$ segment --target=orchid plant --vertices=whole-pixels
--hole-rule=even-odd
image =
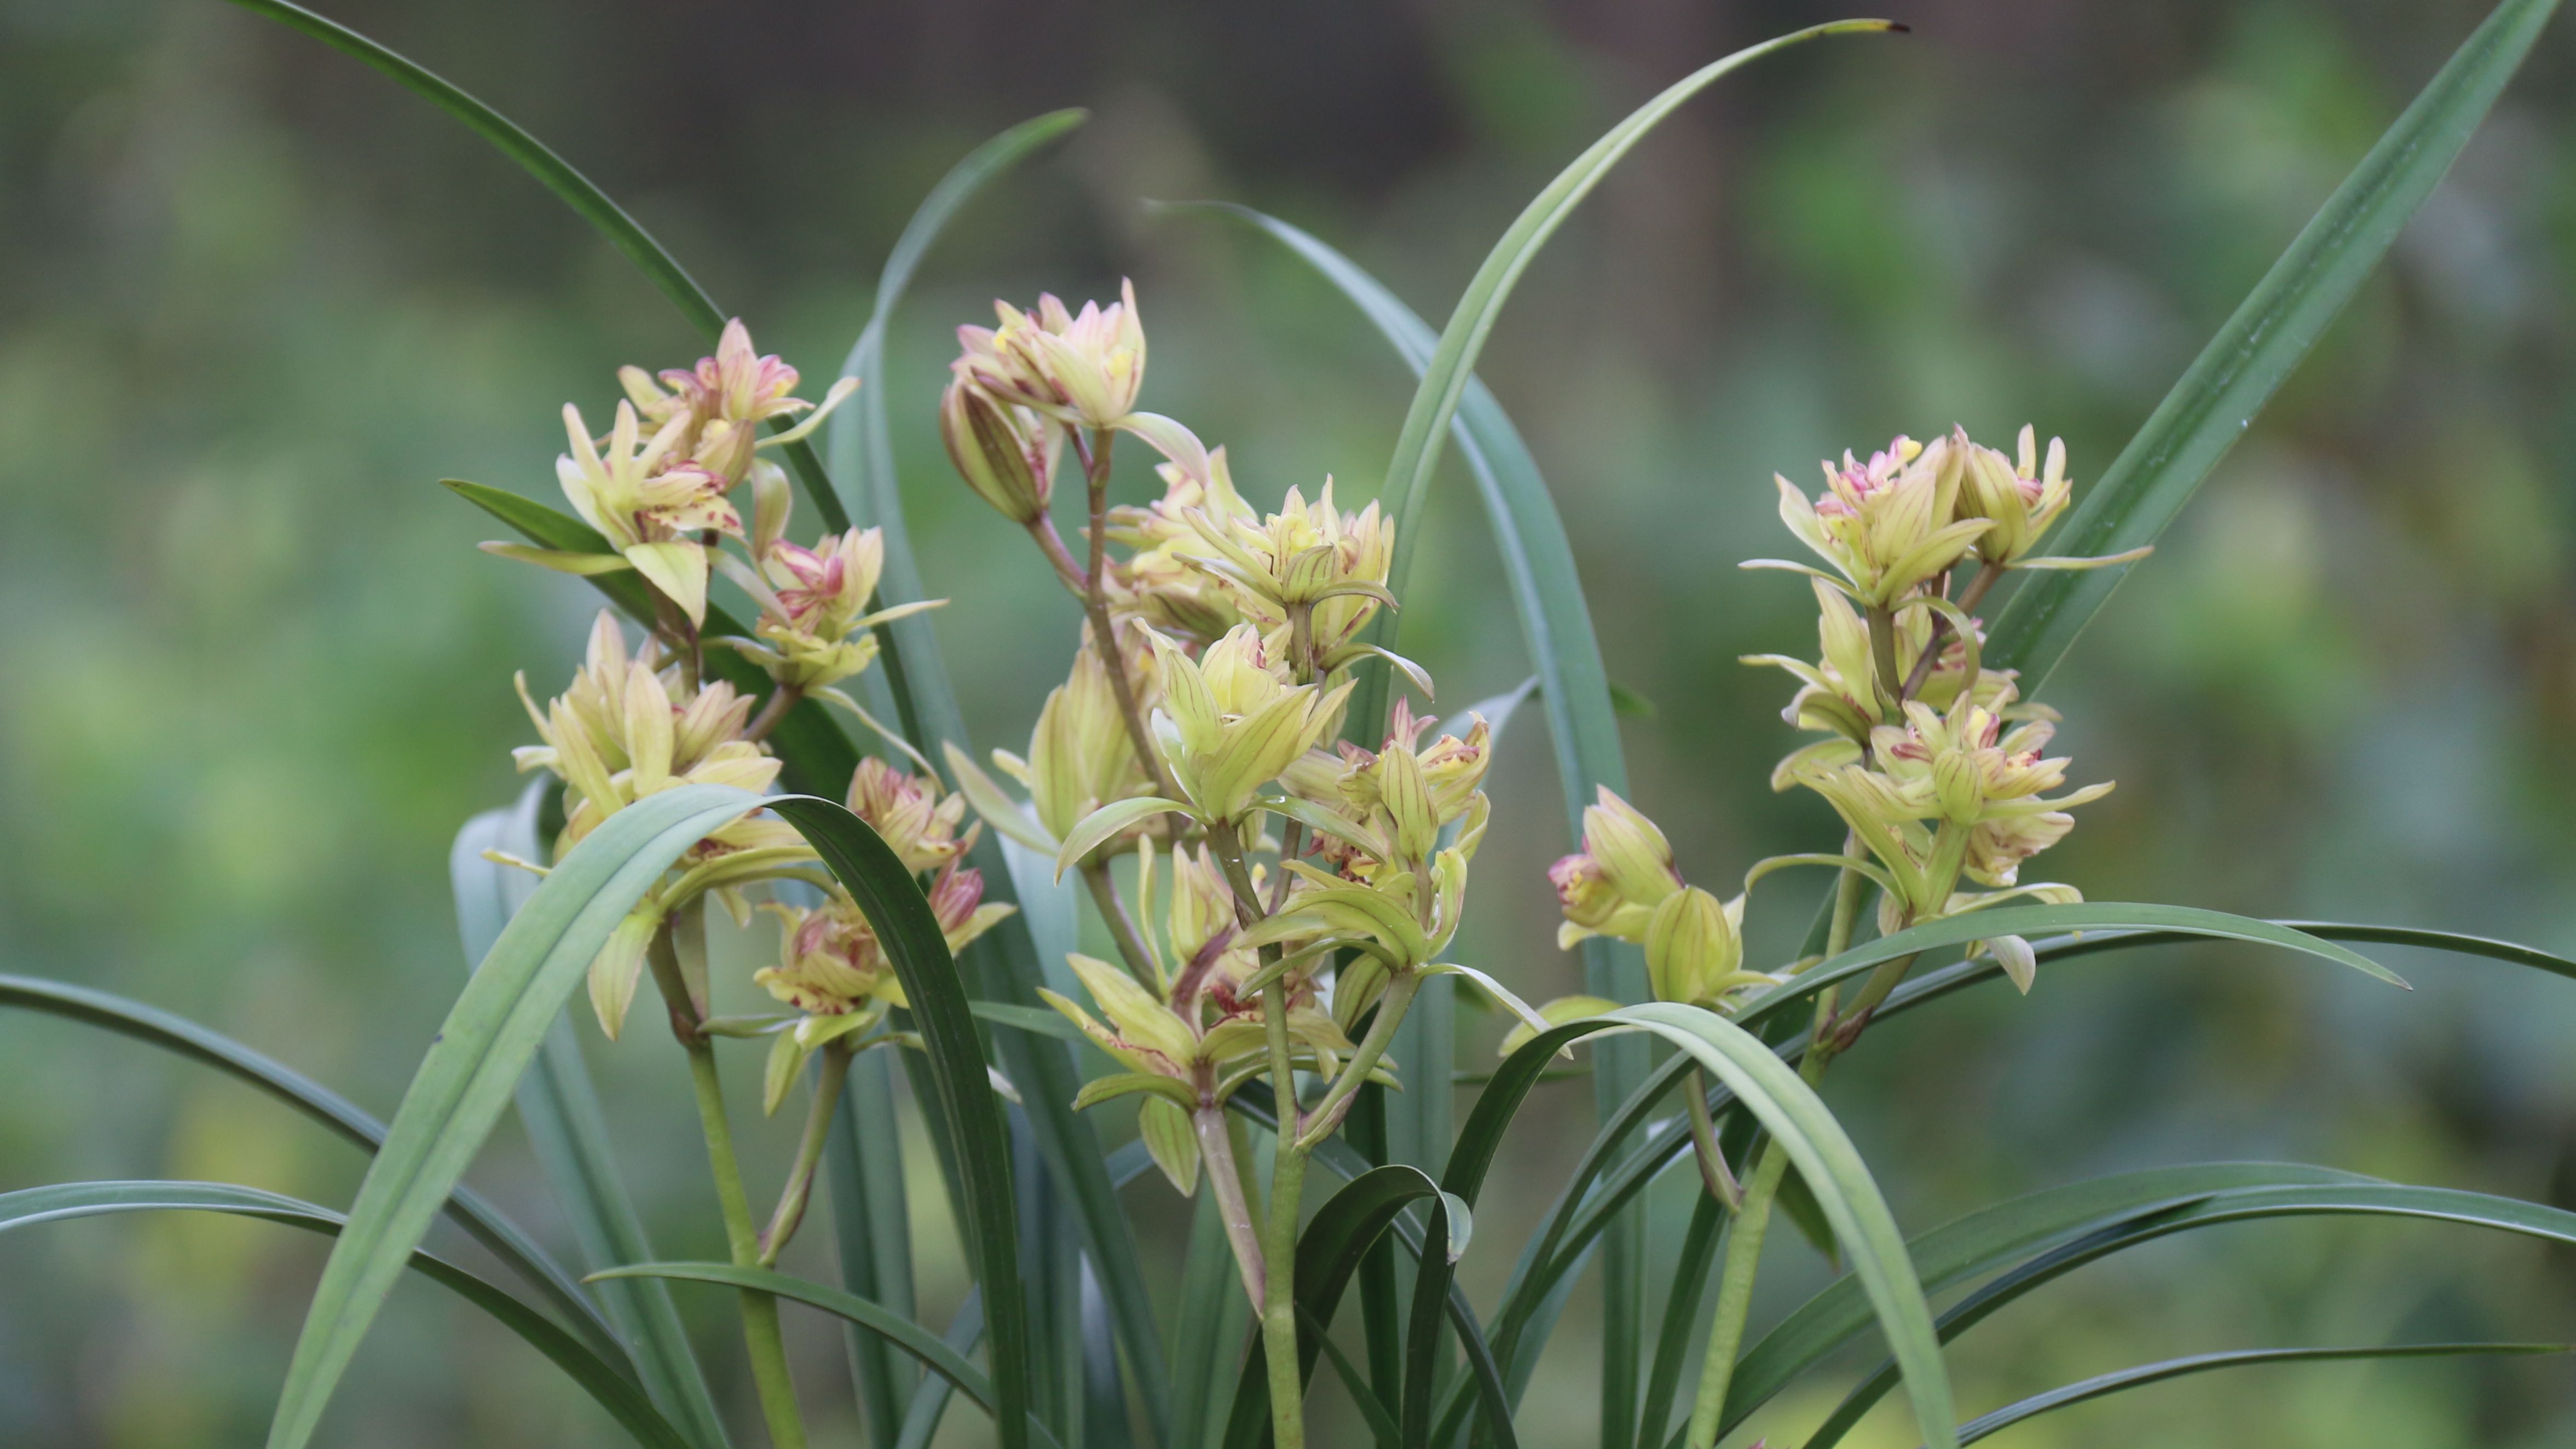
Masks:
[[[2006,450],[1954,429],[1825,462],[1821,493],[1775,478],[1781,522],[1811,560],[1746,560],[1803,576],[1817,608],[1815,650],[1748,658],[1792,676],[1784,719],[1813,736],[1770,770],[1839,820],[1840,845],[1690,872],[1627,786],[1588,609],[1537,465],[1471,368],[1527,259],[1638,138],[1700,87],[1789,42],[1886,23],[1823,25],[1706,66],[1621,123],[1530,204],[1437,335],[1337,252],[1280,221],[1237,213],[1321,270],[1423,375],[1380,495],[1239,486],[1228,449],[1153,411],[1137,288],[1074,309],[1051,295],[963,328],[935,421],[959,480],[1025,537],[1081,615],[1024,751],[975,750],[944,684],[885,446],[883,322],[921,253],[965,195],[1077,123],[1065,112],[1015,128],[966,159],[907,234],[850,364],[816,399],[602,195],[512,125],[390,51],[280,0],[242,0],[383,68],[473,123],[608,230],[714,339],[692,366],[624,369],[608,412],[566,403],[559,507],[504,489],[450,485],[521,535],[485,549],[584,580],[606,597],[577,671],[542,707],[523,677],[530,793],[467,827],[454,862],[472,975],[389,1127],[204,1028],[79,987],[9,978],[7,1001],[117,1027],[205,1059],[371,1143],[377,1160],[346,1214],[232,1184],[73,1184],[0,1195],[0,1225],[139,1207],[215,1208],[338,1231],[276,1413],[270,1449],[302,1449],[390,1283],[408,1267],[442,1278],[546,1351],[639,1443],[713,1449],[736,1440],[671,1306],[671,1281],[732,1287],[764,1436],[782,1449],[809,1442],[779,1303],[840,1316],[872,1444],[926,1445],[958,1394],[985,1410],[1000,1444],[1304,1447],[1312,1381],[1327,1362],[1379,1446],[1514,1444],[1516,1404],[1572,1277],[1598,1264],[1605,1315],[1600,1446],[1715,1449],[1800,1375],[1876,1325],[1890,1353],[1803,1442],[1829,1446],[1900,1383],[1925,1444],[1953,1447],[2072,1400],[2238,1361],[2557,1349],[2484,1343],[2274,1349],[2149,1365],[1958,1421],[1941,1346],[1995,1307],[2091,1257],[2208,1222],[2332,1212],[2434,1217],[2576,1242],[2576,1214],[2321,1168],[2192,1163],[2031,1195],[1907,1239],[1816,1086],[1874,1025],[1938,995],[1999,976],[2030,993],[2044,963],[2192,936],[2258,941],[2397,981],[2349,941],[2434,947],[2576,976],[2576,965],[2526,947],[2385,926],[2282,924],[2184,907],[2104,903],[2025,873],[2108,791],[2048,752],[2062,720],[2034,697],[2067,645],[2290,370],[2458,151],[2553,7],[2506,0],[2394,127],[2116,462],[2079,497],[2064,444],[2027,426]],[[1523,691],[1439,717],[1432,673],[1394,649],[1432,465],[1454,431],[1498,521],[1578,845],[1545,873],[1590,989],[1536,1006],[1456,950],[1488,833],[1552,828],[1500,817],[1482,787]],[[582,982],[601,1037],[628,1038],[647,978],[688,1070],[726,1262],[658,1259],[625,1195],[565,1003]],[[1589,1052],[1599,1129],[1498,1301],[1480,1309],[1454,1283],[1480,1191],[1522,1102],[1581,1049]],[[938,1153],[977,1294],[942,1330],[917,1321],[898,1121],[917,1111]],[[513,1092],[579,1237],[582,1274],[457,1184]],[[802,1099],[797,1151],[764,1216],[737,1153],[718,1054],[761,1050],[764,1115]],[[1849,1269],[1748,1348],[1754,1282],[1780,1210]],[[1176,1306],[1157,1305],[1118,1188],[1152,1172],[1191,1205]],[[1652,1333],[1640,1259],[1641,1190],[1689,1160],[1699,1187]],[[1493,1071],[1462,1075],[1436,1019],[1462,983],[1516,1023]],[[533,1300],[418,1250],[444,1211],[525,1279]],[[838,1286],[779,1270],[818,1200],[833,1225]],[[1153,453],[1160,497],[1114,503],[1112,456],[1122,436]],[[1813,916],[1796,953],[1755,956],[1744,926],[1750,909]],[[749,934],[762,958],[728,983],[709,930]],[[1800,866],[1826,873],[1816,900],[1758,884]],[[1985,1284],[1936,1320],[1926,1295],[1977,1278]],[[1358,1363],[1336,1314],[1356,1286]]]

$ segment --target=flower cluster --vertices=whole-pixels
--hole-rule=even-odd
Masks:
[[[765,792],[781,770],[764,737],[791,707],[812,695],[865,716],[836,686],[869,668],[878,650],[873,627],[936,601],[874,609],[885,548],[879,530],[850,529],[802,546],[787,539],[791,500],[786,476],[762,451],[802,436],[858,384],[838,382],[820,407],[793,396],[799,373],[776,357],[757,354],[741,322],[728,322],[714,354],[683,370],[621,369],[625,394],[608,437],[592,439],[575,405],[565,409],[571,449],[556,469],[568,501],[607,543],[598,553],[487,543],[489,551],[584,575],[635,569],[652,591],[651,633],[631,657],[614,615],[601,613],[583,669],[544,710],[519,686],[543,744],[518,751],[521,769],[548,768],[566,783],[566,822],[557,850],[570,849],[619,808],[677,784],[714,782]],[[753,1029],[775,1034],[768,1105],[774,1110],[800,1063],[827,1044],[845,1052],[897,1038],[880,1028],[903,996],[869,922],[791,826],[755,814],[695,844],[620,926],[591,969],[590,996],[604,1031],[618,1035],[648,959],[668,963],[675,1027],[715,1031],[695,924],[698,901],[712,895],[738,922],[751,919],[746,887],[791,881],[820,892],[819,904],[765,903],[783,922],[782,959],[754,979],[798,1015],[755,1022]],[[933,875],[928,895],[953,949],[965,946],[1011,909],[982,903],[982,874],[959,864],[979,829],[963,825],[967,802],[928,778],[868,757],[849,782],[848,803],[915,871]],[[749,630],[718,629],[706,593],[716,572],[737,583],[758,611]],[[708,673],[708,649],[727,649],[767,677],[766,701]],[[761,425],[803,415],[793,428],[762,438]],[[730,495],[748,492],[750,529]]]
[[[1071,310],[1050,296],[1026,312],[1000,303],[998,329],[964,328],[941,418],[950,454],[968,487],[1029,533],[1087,615],[1071,676],[1048,697],[1025,757],[996,750],[992,764],[1027,790],[1025,806],[960,751],[947,756],[961,789],[994,829],[1082,871],[1119,935],[1123,964],[1077,956],[1071,964],[1092,1005],[1048,998],[1130,1069],[1085,1091],[1081,1105],[1141,1092],[1147,1141],[1176,1185],[1190,1191],[1204,1153],[1225,1153],[1222,1103],[1243,1084],[1290,1063],[1331,1083],[1300,1126],[1306,1136],[1332,1131],[1361,1081],[1390,1079],[1384,1044],[1422,978],[1466,969],[1440,959],[1456,932],[1487,808],[1479,786],[1491,751],[1486,727],[1430,738],[1432,722],[1400,704],[1379,749],[1339,742],[1358,664],[1382,659],[1429,697],[1429,677],[1361,636],[1395,601],[1386,586],[1394,530],[1375,505],[1341,508],[1329,480],[1311,501],[1297,488],[1265,514],[1238,491],[1228,456],[1171,419],[1137,411],[1147,349],[1131,286],[1116,304]],[[1105,459],[1118,434],[1137,436],[1161,453],[1162,496],[1143,506],[1109,506]],[[1064,457],[1080,461],[1088,506],[1083,559],[1056,533],[1054,471]],[[1111,869],[1132,855],[1132,909]],[[1209,1174],[1221,1193],[1234,1191],[1232,1167]],[[1168,911],[1152,902],[1167,860]]]

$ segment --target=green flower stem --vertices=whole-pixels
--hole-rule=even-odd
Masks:
[[[1690,1075],[1685,1090],[1695,1155],[1707,1192],[1731,1211],[1741,1210],[1745,1202],[1743,1189],[1735,1180],[1725,1161],[1706,1102],[1707,1087],[1702,1073],[1695,1070]]]
[[[816,1170],[824,1151],[828,1130],[854,1055],[847,1037],[826,1044],[795,1163],[768,1226],[759,1243],[758,1267],[773,1267],[788,1241],[794,1236],[806,1211]]]
[[[1728,1235],[1727,1248],[1717,1302],[1713,1312],[1703,1371],[1695,1395],[1686,1443],[1689,1449],[1714,1449],[1727,1395],[1742,1344],[1754,1282],[1771,1211],[1789,1164],[1787,1154],[1767,1137]],[[1831,1053],[1813,1050],[1802,1062],[1799,1075],[1812,1087],[1821,1079]],[[1831,991],[1818,1002],[1816,1021],[1819,1040],[1831,1017]],[[1705,1106],[1696,1079],[1690,1089]]]
[[[1229,1117],[1222,1105],[1205,1101],[1191,1115],[1209,1184],[1216,1197],[1227,1236],[1238,1265],[1249,1304],[1257,1307],[1265,1302],[1264,1249],[1254,1216]]]
[[[1377,1007],[1376,1015],[1350,1062],[1316,1105],[1306,1113],[1304,1130],[1299,1134],[1297,1146],[1301,1152],[1312,1152],[1339,1127],[1358,1091],[1381,1060],[1421,984],[1421,972],[1409,969],[1394,973]]]
[[[1294,1267],[1306,1150],[1302,1143],[1288,1024],[1287,984],[1275,981],[1264,993],[1263,1004],[1279,1126],[1275,1144],[1271,1198],[1263,1244],[1265,1283],[1261,1311],[1272,1415],[1274,1449],[1305,1449],[1302,1403],[1303,1385],[1299,1359]]]
[[[780,684],[773,691],[758,713],[745,728],[742,738],[755,742],[765,739],[786,715],[804,696],[803,690],[795,685]]]
[[[695,1095],[726,1230],[731,1261],[738,1266],[758,1266],[760,1247],[727,1123],[711,1038],[699,1036],[686,1043]],[[788,1368],[775,1298],[746,1289],[739,1294],[744,1339],[774,1449],[806,1449],[807,1441]]]
[[[1905,681],[1905,697],[1918,695],[1953,629],[1948,616],[1936,613],[1926,646]],[[1988,562],[1982,564],[1955,601],[1963,613],[1972,612],[2003,574],[2003,566]]]
[[[1305,1123],[1299,1107],[1288,1023],[1288,985],[1283,979],[1271,982],[1262,995],[1277,1120],[1270,1205],[1262,1244],[1263,1290],[1259,1303],[1273,1419],[1273,1449],[1305,1449],[1294,1279],[1296,1241],[1306,1149],[1299,1144]],[[1238,920],[1247,928],[1263,918],[1262,905],[1245,860],[1239,829],[1231,820],[1207,824],[1208,837],[1235,895]],[[1260,950],[1264,967],[1276,961],[1281,951],[1274,944]]]
[[[1865,609],[1873,662],[1873,681],[1883,718],[1892,725],[1902,726],[1904,719],[1902,708],[1904,681],[1898,670],[1894,613],[1885,607],[1873,605]]]
[[[1082,865],[1081,874],[1099,912],[1110,931],[1122,958],[1133,976],[1150,989],[1160,992],[1164,987],[1159,971],[1112,877],[1107,861],[1089,860]]]

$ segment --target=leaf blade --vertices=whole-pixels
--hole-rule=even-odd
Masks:
[[[154,1210],[200,1210],[260,1218],[336,1237],[346,1220],[328,1209],[260,1189],[222,1183],[173,1181],[104,1181],[53,1185],[0,1194],[0,1232],[41,1223],[114,1213]],[[668,1422],[644,1392],[624,1374],[620,1360],[607,1357],[506,1292],[470,1272],[423,1250],[409,1253],[405,1267],[441,1283],[512,1330],[562,1368],[640,1443],[662,1449],[684,1449],[692,1442]]]
[[[633,903],[698,839],[763,803],[759,796],[721,785],[687,785],[645,798],[615,813],[559,863],[509,925],[465,988],[424,1058],[365,1178],[317,1286],[270,1426],[270,1449],[299,1449],[310,1440],[333,1390],[413,1248],[499,1115],[564,1000]]]
[[[596,1092],[567,1015],[560,1010],[516,1096],[530,1144],[592,1269],[653,1258],[647,1233],[619,1170]],[[722,1446],[729,1440],[667,1289],[658,1284],[620,1281],[591,1289],[624,1340],[635,1371],[656,1404],[700,1446]],[[477,815],[461,829],[450,855],[451,882],[468,971],[479,965],[508,921],[534,891],[535,877],[483,857],[488,847],[528,860],[539,859],[536,818],[544,785],[539,781],[524,792],[516,808]]]
[[[1963,1446],[2042,1413],[2133,1388],[2218,1369],[2297,1362],[2480,1355],[2532,1355],[2576,1352],[2576,1345],[2521,1342],[2446,1342],[2348,1347],[2303,1347],[2226,1351],[2179,1357],[2096,1376],[2030,1397],[1970,1421],[1960,1427],[1960,1441]]]
[[[2053,553],[2105,556],[2154,543],[2346,304],[2465,146],[2555,10],[2557,0],[2502,0],[2347,177],[2208,345],[2051,541]],[[2077,572],[2050,572],[2025,580],[2000,614],[1985,650],[1987,667],[2021,669],[2025,694],[2033,695],[2132,566],[2121,565]]]

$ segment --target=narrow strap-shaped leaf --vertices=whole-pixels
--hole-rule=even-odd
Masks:
[[[414,1247],[503,1110],[564,1001],[621,920],[683,852],[710,832],[760,806],[761,797],[723,785],[687,785],[645,798],[609,817],[558,863],[507,927],[465,987],[424,1057],[365,1178],[314,1294],[270,1428],[270,1449],[299,1449],[309,1441],[335,1386]]]
[[[926,1449],[937,1433],[955,1388],[949,1381],[933,1376],[916,1391],[893,1449]],[[980,1289],[970,1289],[959,1307],[942,1341],[961,1356],[970,1355],[981,1342],[983,1325]]]
[[[958,1204],[962,1230],[976,1243],[976,1260],[983,1278],[997,1436],[1005,1449],[1023,1445],[1033,1404],[1029,1375],[1031,1332],[1020,1284],[1020,1253],[1008,1135],[989,1082],[988,1067],[968,1000],[936,917],[904,862],[865,822],[830,800],[786,796],[767,803],[780,817],[798,827],[872,924],[905,991],[915,1025],[924,1041],[931,1082],[954,1140],[964,1200]]]
[[[825,1162],[836,1251],[843,1287],[909,1319],[915,1312],[909,1213],[889,1053],[872,1050],[855,1059],[827,1137]],[[918,1373],[910,1363],[898,1361],[882,1340],[853,1326],[846,1335],[854,1389],[869,1427],[869,1442],[881,1448],[895,1443],[907,1416]]]
[[[2357,1174],[2301,1164],[2248,1162],[2188,1164],[2109,1175],[2036,1191],[1978,1210],[1909,1240],[1908,1253],[1927,1291],[1936,1292],[2016,1263],[2042,1247],[2113,1224],[2134,1221],[2225,1192],[2257,1188],[2359,1185],[2371,1181]],[[1745,1353],[1730,1388],[1722,1424],[1738,1424],[1807,1370],[1869,1328],[1872,1313],[1856,1279],[1846,1275],[1798,1307]]]
[[[1379,1449],[1400,1449],[1399,1428],[1394,1418],[1367,1379],[1332,1339],[1326,1327],[1300,1311],[1301,1340],[1310,1339],[1317,1343],[1345,1387],[1346,1392],[1363,1416]]]
[[[1960,1427],[1960,1444],[1967,1445],[2040,1414],[2129,1389],[2219,1369],[2291,1363],[2466,1356],[2523,1356],[2576,1352],[2576,1345],[2517,1342],[2446,1342],[2346,1347],[2295,1347],[2216,1352],[2175,1358],[2099,1375],[2029,1397],[1970,1421]]]
[[[650,1241],[617,1165],[600,1104],[567,1013],[560,1010],[515,1097],[533,1151],[591,1269],[653,1259]],[[653,1281],[620,1281],[593,1284],[590,1289],[625,1342],[635,1373],[658,1407],[702,1449],[716,1449],[729,1441],[667,1288]],[[488,848],[528,861],[540,858],[536,817],[546,784],[533,781],[514,808],[477,815],[461,829],[449,856],[451,881],[467,968],[479,964],[509,919],[535,889],[536,876],[483,857]]]
[[[2053,553],[2103,556],[2154,543],[2359,288],[2468,142],[2556,9],[2556,0],[2503,0],[2364,157],[2230,318],[2049,542]],[[2034,694],[2131,567],[2118,565],[2088,571],[2046,572],[2025,579],[1997,620],[1984,652],[1987,668],[2019,668],[2025,694]]]
[[[285,0],[231,0],[236,4],[319,40],[383,72],[460,121],[543,184],[631,262],[710,341],[720,333],[728,316],[668,251],[596,185],[524,129],[452,83],[364,35]],[[801,439],[782,448],[828,530],[846,529],[848,519],[811,447]],[[773,431],[784,431],[790,420],[773,420]]]
[[[1192,1229],[1185,1255],[1173,1338],[1174,1444],[1184,1449],[1212,1443],[1231,1415],[1233,1389],[1246,1354],[1252,1317],[1214,1193],[1202,1191],[1194,1201]]]
[[[831,471],[852,489],[852,511],[858,522],[882,530],[885,560],[878,587],[883,606],[916,601],[929,597],[909,539],[891,439],[889,390],[884,354],[886,328],[924,258],[956,215],[981,189],[1085,122],[1087,112],[1061,109],[1019,123],[979,145],[952,167],[924,198],[897,239],[880,272],[872,314],[842,365],[841,376],[862,379],[863,391],[827,423]],[[953,694],[932,619],[918,614],[880,626],[890,647],[886,657],[903,679],[902,689],[888,688],[889,701],[917,744],[943,734],[922,712],[923,701]]]
[[[906,1317],[866,1298],[769,1269],[719,1262],[660,1262],[621,1266],[593,1276],[600,1278],[638,1278],[698,1281],[761,1292],[814,1307],[839,1317],[899,1348],[945,1380],[989,1414],[995,1412],[995,1394],[991,1379],[944,1339]]]
[[[1601,1021],[1645,1027],[1684,1051],[1712,1076],[1724,1082],[1770,1134],[1773,1149],[1787,1152],[1793,1168],[1806,1178],[1818,1205],[1846,1253],[1891,1347],[1923,1435],[1935,1449],[1956,1449],[1951,1391],[1929,1310],[1905,1243],[1856,1150],[1817,1095],[1757,1037],[1711,1011],[1665,1003],[1649,1003],[1606,1014]]]
[[[372,1153],[385,1141],[386,1127],[369,1113],[283,1064],[183,1017],[117,995],[67,983],[0,974],[0,1007],[33,1010],[113,1031],[224,1072],[294,1108]],[[597,1353],[622,1358],[625,1350],[614,1327],[571,1272],[478,1192],[459,1184],[441,1207],[446,1214],[544,1297]]]
[[[1471,1307],[1447,1270],[1454,1265],[1447,1252],[1431,1252],[1428,1257],[1442,1266],[1445,1289],[1441,1294],[1450,1331],[1456,1334],[1466,1358],[1467,1374],[1463,1389],[1486,1414],[1486,1423],[1505,1449],[1512,1449],[1511,1410],[1499,1364]],[[1373,1169],[1346,1141],[1334,1136],[1317,1145],[1312,1161],[1352,1183]],[[1228,1109],[1269,1130],[1275,1130],[1274,1104],[1266,1083],[1252,1081],[1228,1098]],[[1392,1222],[1392,1237],[1420,1263],[1426,1256],[1424,1229],[1401,1210]],[[1445,1179],[1440,1190],[1444,1199],[1455,1196]]]
[[[1397,1164],[1360,1171],[1309,1220],[1299,1240],[1297,1259],[1297,1300],[1300,1314],[1327,1326],[1370,1245],[1393,1228],[1421,1260],[1452,1263],[1447,1251],[1427,1247],[1418,1236],[1404,1233],[1403,1208],[1415,1201],[1443,1202],[1441,1186],[1415,1167]],[[1241,1449],[1260,1444],[1267,1425],[1270,1396],[1256,1356],[1248,1362],[1237,1391],[1226,1444]],[[1301,1372],[1310,1380],[1320,1351],[1319,1344],[1300,1333]],[[1463,1305],[1445,1291],[1430,1298],[1433,1312],[1463,1312]],[[1490,1357],[1484,1357],[1480,1376],[1489,1384],[1489,1398],[1499,1394],[1500,1385]],[[1497,1430],[1506,1446],[1513,1444],[1507,1415]],[[1446,1235],[1444,1212],[1434,1207],[1433,1228]],[[1480,1334],[1472,1340],[1471,1357],[1482,1347]]]
[[[1300,1334],[1300,1370],[1310,1380],[1320,1349],[1320,1335],[1328,1330],[1343,1295],[1368,1248],[1382,1236],[1409,1202],[1439,1199],[1440,1185],[1416,1167],[1399,1164],[1371,1168],[1347,1183],[1309,1219],[1298,1239],[1295,1269],[1298,1312],[1313,1328]],[[1266,1433],[1270,1409],[1268,1386],[1258,1354],[1245,1363],[1226,1443],[1236,1449],[1253,1449]]]
[[[1704,1191],[1698,1195],[1681,1244],[1671,1264],[1670,1290],[1641,1407],[1637,1444],[1640,1449],[1655,1449],[1666,1435],[1675,1408],[1685,1402],[1679,1392],[1701,1318],[1701,1308],[1711,1268],[1729,1220],[1725,1204]]]
[[[104,1181],[54,1185],[0,1194],[0,1232],[41,1223],[117,1213],[158,1210],[214,1211],[277,1222],[328,1235],[340,1234],[346,1220],[331,1210],[264,1190],[223,1183],[172,1181]],[[505,1291],[474,1274],[423,1250],[410,1252],[404,1266],[447,1287],[512,1330],[562,1368],[639,1443],[659,1449],[685,1449],[690,1443],[626,1374],[621,1359],[608,1358]]]
[[[1750,62],[1802,42],[1834,34],[1886,31],[1901,28],[1885,20],[1848,20],[1813,26],[1752,46],[1708,64],[1665,89],[1605,133],[1553,179],[1524,209],[1493,247],[1459,299],[1420,378],[1388,469],[1380,499],[1396,525],[1387,586],[1402,598],[1431,475],[1482,348],[1520,276],[1558,227],[1621,159],[1659,123],[1709,84]],[[1366,669],[1350,713],[1363,739],[1374,740],[1382,730],[1387,702],[1387,669]],[[1392,622],[1380,626],[1381,643],[1392,642]]]
[[[2561,1243],[2576,1244],[2576,1213],[2512,1199],[2452,1189],[2384,1184],[2257,1188],[2223,1192],[2161,1212],[2116,1223],[2050,1251],[1981,1286],[1942,1315],[1937,1329],[1946,1343],[2011,1302],[2081,1266],[2136,1245],[2206,1226],[2300,1216],[2372,1216],[2420,1219],[2491,1228]],[[1884,1364],[1852,1392],[1807,1441],[1805,1449],[1827,1449],[1841,1440],[1894,1382],[1890,1366]]]
[[[2353,968],[2385,982],[2403,987],[2404,980],[2378,963],[2323,938],[2268,921],[2184,906],[2090,902],[2064,905],[2006,906],[1934,920],[1857,946],[1746,1002],[1736,1019],[1749,1027],[1804,1002],[1821,990],[1886,963],[1930,950],[2000,935],[2043,936],[2072,931],[2160,930],[2186,936],[2240,940],[2295,950]]]

